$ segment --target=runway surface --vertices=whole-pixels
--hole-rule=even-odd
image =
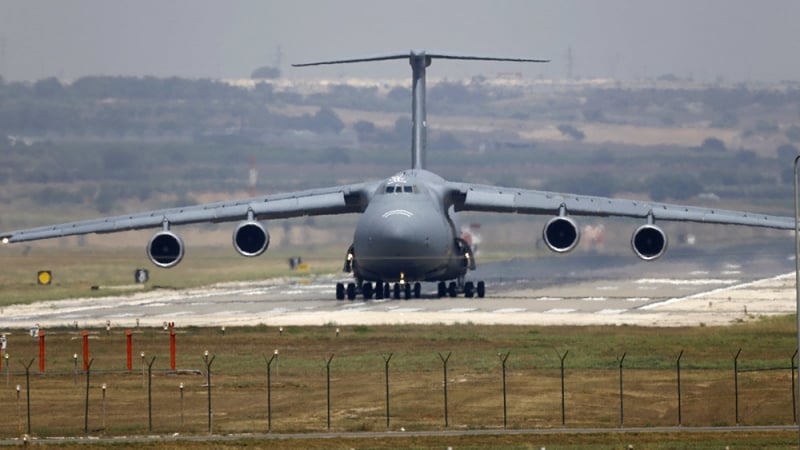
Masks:
[[[6,307],[0,317],[0,328],[27,328],[37,324],[43,327],[63,326],[98,327],[109,321],[116,327],[158,326],[168,321],[180,326],[292,325],[425,324],[479,323],[485,324],[559,325],[622,324],[654,326],[715,325],[753,319],[763,315],[786,314],[795,312],[793,245],[791,239],[780,237],[747,244],[705,250],[695,247],[675,248],[659,261],[643,262],[631,254],[618,256],[582,252],[479,264],[478,270],[469,274],[468,279],[486,281],[488,294],[484,299],[436,298],[436,284],[423,284],[423,299],[335,301],[335,282],[350,279],[337,275],[275,279],[246,283],[228,283],[188,290],[155,289],[123,297],[60,300]]]

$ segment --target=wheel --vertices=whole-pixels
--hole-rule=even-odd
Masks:
[[[365,282],[362,286],[362,292],[364,300],[369,300],[372,298],[373,292],[373,288],[371,283],[367,282]]]
[[[343,284],[344,283],[337,283],[336,286],[336,299],[340,301],[345,299],[345,288]]]
[[[448,293],[449,297],[453,298],[457,296],[457,284],[454,282],[450,282],[448,286]]]
[[[418,282],[417,281],[414,285],[413,290],[414,298],[415,298],[419,299],[421,296],[421,284]]]
[[[396,283],[394,285],[394,290],[393,294],[394,299],[399,299],[400,297],[400,284]]]
[[[485,284],[482,280],[477,283],[477,294],[479,298],[484,298],[485,296]]]
[[[405,300],[406,300],[410,299],[411,295],[411,285],[407,283],[405,284],[404,285],[404,296]]]
[[[356,296],[356,287],[354,283],[348,283],[347,288],[347,296],[348,300],[354,300]]]
[[[375,298],[378,299],[383,299],[384,297],[384,290],[383,283],[379,281],[375,283]]]
[[[447,295],[447,288],[445,282],[442,281],[437,284],[437,294],[439,298],[441,298]]]
[[[392,298],[391,297],[391,286],[388,282],[384,284],[383,289],[383,298],[388,299]]]
[[[473,297],[475,293],[475,288],[473,282],[466,282],[464,286],[464,292],[465,298],[473,298]]]

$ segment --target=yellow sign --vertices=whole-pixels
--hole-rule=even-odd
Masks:
[[[306,263],[300,263],[297,267],[297,271],[306,272],[309,270],[309,265]]]
[[[37,280],[39,285],[50,285],[52,281],[52,276],[51,271],[39,271],[37,275]]]

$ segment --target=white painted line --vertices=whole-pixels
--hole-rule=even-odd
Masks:
[[[571,313],[577,311],[574,309],[564,309],[554,308],[556,309],[552,309],[544,311],[545,314],[564,314]]]

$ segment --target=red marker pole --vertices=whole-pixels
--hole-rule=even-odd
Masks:
[[[127,370],[132,372],[132,334],[129,328],[126,332],[126,337],[127,357],[126,362],[127,360]]]
[[[89,352],[88,333],[85,329],[82,333],[83,343],[83,370],[88,373],[89,367]]]
[[[170,328],[170,364],[171,370],[176,371],[176,343],[175,332],[174,328]]]
[[[45,370],[45,331],[40,329],[38,333],[39,341],[39,371],[43,373]]]

